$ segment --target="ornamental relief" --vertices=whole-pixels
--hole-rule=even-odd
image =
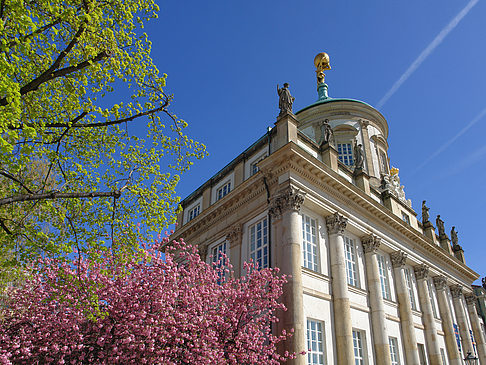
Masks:
[[[415,275],[417,280],[427,279],[428,278],[429,270],[429,266],[428,266],[425,264],[421,264],[419,265],[414,267],[414,269]]]
[[[447,279],[443,276],[435,276],[433,279],[434,284],[437,290],[444,290],[447,286]]]
[[[400,250],[393,252],[390,254],[390,258],[392,263],[392,267],[395,268],[400,268],[404,266],[406,261],[407,255],[406,253]]]
[[[334,213],[334,214],[326,217],[326,223],[329,235],[330,234],[340,234],[340,235],[344,234],[345,229],[347,225],[348,219],[341,215],[337,212]]]
[[[457,284],[458,285],[454,285],[450,286],[450,288],[451,294],[453,298],[457,298],[463,295],[463,289],[461,285]]]
[[[284,212],[290,210],[290,211],[299,212],[302,205],[305,199],[305,192],[300,191],[300,190],[290,186],[279,193],[273,198],[270,204],[269,210],[269,214],[276,219],[279,219]]]
[[[381,238],[375,235],[371,234],[366,236],[361,237],[361,242],[365,253],[376,253],[381,243]]]

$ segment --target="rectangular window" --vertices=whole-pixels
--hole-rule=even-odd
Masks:
[[[267,155],[265,154],[259,158],[255,161],[251,163],[250,168],[250,176],[254,175],[255,174],[259,171],[258,163],[267,157]]]
[[[419,356],[420,365],[427,365],[427,362],[425,352],[425,348],[424,344],[417,343]]]
[[[353,156],[352,147],[351,143],[338,143],[337,145],[339,162],[340,161],[347,166],[353,166],[354,164]]]
[[[386,264],[385,256],[377,254],[377,259],[379,268],[379,272],[383,298],[390,300],[391,300],[390,284],[389,283],[388,272]]]
[[[353,343],[354,351],[355,365],[364,365],[365,363],[364,347],[364,343],[363,339],[364,337],[361,331],[355,330],[354,329],[352,333],[353,335]]]
[[[401,213],[402,215],[402,220],[409,225],[410,225],[410,219],[409,215],[402,211]]]
[[[226,249],[227,247],[226,241],[223,242],[215,246],[211,249],[211,261],[215,269],[219,269],[221,270],[219,274],[220,279],[218,280],[218,284],[222,284],[220,283],[224,281],[224,267],[227,266],[227,261],[226,263],[227,257],[225,261],[222,255],[227,255]]]
[[[388,173],[388,167],[387,169],[388,164],[387,160],[386,155],[383,151],[380,151],[379,156],[380,154],[380,172],[385,174]]]
[[[445,352],[443,348],[440,348],[440,352],[442,360],[443,365],[447,365],[448,364],[446,360]]]
[[[316,220],[309,217],[303,214],[302,218],[302,222],[303,244],[302,248],[303,262],[304,267],[318,272],[318,246],[317,225]]]
[[[394,365],[400,365],[399,352],[398,347],[398,343],[397,338],[393,337],[389,337],[389,344],[391,359],[391,364]]]
[[[407,287],[409,294],[411,304],[411,308],[415,310],[418,308],[416,308],[416,304],[415,297],[413,287],[413,282],[411,270],[408,268],[406,268],[405,271],[405,278]]]
[[[266,217],[249,227],[250,249],[250,259],[257,265],[259,269],[269,267],[269,254],[268,231],[268,226],[267,219]]]
[[[231,189],[231,182],[228,182],[225,184],[217,190],[216,199],[216,200],[220,200],[221,199],[229,193]]]
[[[188,220],[189,221],[190,221],[196,217],[200,214],[200,204],[198,204],[198,205],[189,211]]]
[[[438,318],[438,314],[435,301],[434,298],[434,293],[432,285],[430,282],[431,281],[427,281],[428,290],[429,292],[429,296],[433,313],[434,317],[437,318]]]
[[[324,354],[323,331],[323,327],[321,322],[308,319],[307,322],[307,361],[308,365],[325,365]]]
[[[356,264],[355,244],[353,240],[347,237],[344,237],[345,260],[346,268],[347,279],[348,285],[358,286],[358,278]]]

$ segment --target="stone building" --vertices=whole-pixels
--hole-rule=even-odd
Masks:
[[[464,253],[454,236],[452,244],[439,217],[438,235],[428,216],[428,208],[423,204],[423,221],[419,221],[401,185],[397,169],[390,168],[388,153],[388,123],[379,111],[361,100],[329,98],[323,72],[330,59],[316,57],[318,81],[318,101],[294,113],[288,84],[279,90],[280,110],[275,126],[184,200],[174,236],[198,245],[202,256],[208,261],[217,259],[219,252],[226,252],[235,268],[236,275],[244,275],[241,263],[253,259],[262,267],[278,267],[291,278],[284,289],[283,300],[288,309],[282,315],[278,330],[294,328],[295,334],[285,345],[285,349],[298,352],[309,349],[306,355],[293,360],[293,364],[409,364],[463,364],[463,359],[470,351],[486,365],[486,346],[476,309],[476,300],[471,285],[479,276],[465,264]]]

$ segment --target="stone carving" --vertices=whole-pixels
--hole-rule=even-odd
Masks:
[[[361,242],[365,253],[375,253],[379,247],[381,243],[381,238],[375,235],[371,234],[366,236],[361,237]]]
[[[437,290],[444,290],[447,286],[447,279],[443,276],[437,276],[432,279]]]
[[[202,261],[205,261],[206,259],[208,249],[208,245],[199,245],[198,248],[198,252],[200,257]]]
[[[231,227],[226,236],[226,240],[230,242],[231,245],[238,244],[241,238],[241,232],[242,234],[241,225],[239,224],[235,224],[235,225]]]
[[[364,164],[364,153],[362,145],[360,144],[355,143],[354,150],[354,155],[355,169],[362,169]]]
[[[332,128],[329,123],[329,119],[325,119],[324,122],[319,122],[320,129],[321,133],[321,137],[319,143],[320,147],[321,146],[327,143],[331,145],[334,145],[334,137]]]
[[[337,212],[334,213],[334,214],[326,217],[326,221],[327,227],[329,234],[340,234],[340,235],[344,234],[344,231],[347,225],[347,223],[348,219],[341,215]]]
[[[411,207],[412,203],[410,199],[407,200],[405,194],[403,185],[400,185],[400,179],[398,173],[399,169],[393,168],[391,170],[391,174],[383,174],[382,177],[381,184],[380,188],[384,191],[388,191],[388,192],[396,197],[408,206]]]
[[[465,295],[465,300],[468,306],[469,305],[476,306],[477,301],[477,297],[473,294],[467,294],[469,295]]]
[[[458,285],[454,285],[450,286],[450,288],[451,294],[453,298],[460,297],[463,293],[463,287],[461,285],[457,284]]]
[[[455,226],[453,226],[451,230],[451,241],[453,246],[458,246],[458,240],[457,231],[455,230]]]
[[[440,215],[437,215],[436,221],[436,225],[438,230],[440,240],[441,239],[446,238],[445,232],[444,221],[440,219]]]
[[[291,186],[282,191],[277,195],[275,196],[270,205],[269,212],[275,219],[279,219],[283,213],[287,210],[296,211],[298,212],[305,199],[305,193]]]
[[[407,255],[406,253],[400,250],[393,252],[390,254],[390,258],[392,263],[392,267],[395,268],[400,268],[404,266],[406,261]]]
[[[424,225],[427,223],[429,223],[429,217],[430,219],[429,213],[429,209],[431,209],[426,206],[426,202],[427,201],[423,200],[422,205],[422,224]]]
[[[414,269],[415,275],[417,280],[427,279],[429,272],[429,266],[428,266],[425,264],[421,264],[414,267]]]
[[[482,278],[482,286],[485,290],[486,288],[486,277]]]
[[[277,92],[279,96],[279,102],[280,114],[278,115],[282,115],[287,112],[292,113],[292,106],[295,99],[290,93],[290,90],[288,89],[289,85],[288,83],[284,83],[283,88],[280,88],[278,84],[277,85]]]

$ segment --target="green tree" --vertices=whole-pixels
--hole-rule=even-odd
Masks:
[[[188,125],[168,110],[173,97],[165,92],[166,75],[160,75],[150,56],[151,43],[142,31],[144,22],[157,17],[158,7],[152,0],[0,0],[0,253],[14,261],[21,261],[40,253],[63,255],[70,253],[75,248],[87,255],[109,246],[132,249],[133,236],[140,230],[148,236],[158,233],[174,220],[179,200],[174,190],[180,176],[196,159],[204,156],[206,147],[185,136],[183,129]]]

